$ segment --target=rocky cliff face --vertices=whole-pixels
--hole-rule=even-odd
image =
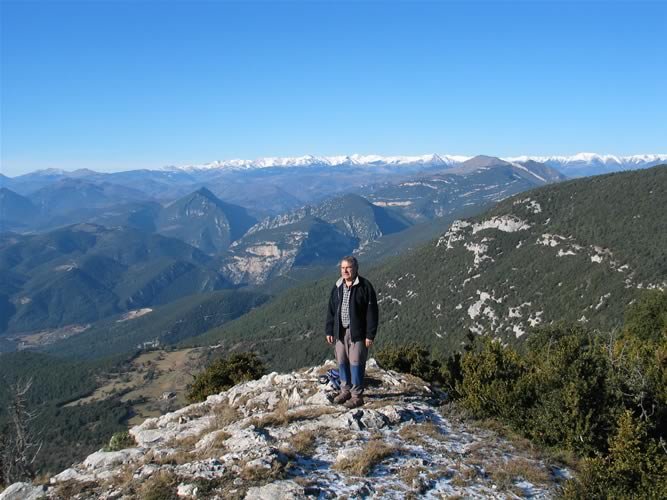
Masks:
[[[525,448],[521,449],[488,430],[476,429],[450,415],[442,394],[433,391],[419,378],[382,370],[371,359],[368,369],[366,406],[351,411],[329,402],[334,389],[318,383],[318,376],[334,365],[325,365],[287,374],[270,373],[259,380],[248,382],[162,417],[149,419],[130,430],[137,446],[113,452],[100,451],[50,479],[48,487],[16,483],[0,494],[2,500],[45,497],[50,498],[113,499],[146,498],[231,498],[264,499],[358,497],[395,498],[456,496],[510,498],[528,496],[547,499],[557,495],[558,483],[570,474],[546,462]]]

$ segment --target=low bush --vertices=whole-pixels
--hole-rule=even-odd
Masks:
[[[114,433],[110,439],[108,445],[104,449],[104,451],[118,451],[123,449],[130,448],[136,446],[136,442],[133,436],[127,431],[119,431],[121,432]]]
[[[198,402],[203,401],[210,395],[219,393],[239,383],[257,379],[266,373],[265,365],[254,352],[247,352],[232,354],[226,358],[218,359],[211,364],[202,372],[195,377],[188,394],[188,400],[191,402]]]
[[[609,451],[607,455],[600,454],[596,457],[585,459],[577,477],[566,485],[564,496],[570,498],[667,498],[667,455],[656,442],[648,437],[645,424],[633,416],[630,411],[626,411],[618,417],[616,434],[609,440]]]
[[[384,366],[417,375],[428,380],[455,380],[455,390],[450,393],[459,399],[459,405],[475,418],[495,419],[521,435],[553,451],[582,459],[580,470],[575,480],[568,483],[564,493],[570,498],[667,498],[667,371],[667,292],[649,290],[628,308],[624,326],[620,332],[604,334],[587,330],[580,325],[553,325],[530,334],[527,341],[514,348],[485,337],[475,338],[458,359],[452,356],[447,362],[431,358],[428,349],[414,345],[390,348],[377,357]]]
[[[416,343],[399,345],[389,345],[376,352],[375,357],[379,364],[385,369],[406,373],[419,377],[428,382],[452,389],[460,376],[460,355],[456,354],[443,362],[437,357],[431,358],[431,350]]]

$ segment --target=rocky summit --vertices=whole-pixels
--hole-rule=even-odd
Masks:
[[[219,498],[278,499],[358,497],[383,498],[439,498],[455,496],[470,498],[550,498],[558,495],[560,483],[571,475],[536,455],[530,447],[501,437],[492,430],[479,428],[457,417],[446,401],[446,395],[430,387],[419,378],[381,369],[374,360],[368,362],[366,405],[353,410],[329,402],[335,393],[330,384],[321,384],[318,377],[334,366],[330,363],[288,374],[270,373],[260,379],[240,384],[200,402],[143,423],[129,430],[129,448],[112,451],[100,451],[51,478],[48,485],[16,483],[0,494],[0,500],[31,498],[125,499],[134,498]]]

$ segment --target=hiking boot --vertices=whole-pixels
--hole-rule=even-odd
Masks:
[[[364,404],[364,402],[363,398],[359,397],[360,398],[351,398],[344,403],[344,406],[348,409],[352,409],[360,407]]]
[[[337,396],[333,398],[333,403],[338,404],[342,404],[349,400],[351,397],[351,393],[349,392],[342,392],[337,395]]]

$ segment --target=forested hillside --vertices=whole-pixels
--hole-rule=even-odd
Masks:
[[[418,340],[446,353],[459,349],[469,331],[514,342],[529,336],[532,328],[564,321],[607,330],[620,326],[625,308],[645,288],[664,287],[667,279],[667,229],[664,215],[667,211],[667,167],[659,166],[648,170],[615,174],[573,181],[541,188],[507,199],[485,214],[455,224],[440,238],[410,254],[396,258],[376,269],[361,268],[361,274],[371,279],[378,293],[381,315],[379,343]],[[196,340],[203,343],[224,342],[231,346],[259,349],[277,369],[286,369],[318,361],[330,354],[322,338],[326,299],[336,275],[313,284],[286,292],[275,300],[223,328],[214,330]]]
[[[8,440],[17,435],[12,412],[15,402],[15,388],[30,386],[25,395],[25,408],[35,419],[24,422],[30,433],[29,441],[42,446],[36,457],[35,470],[42,472],[55,472],[68,466],[74,461],[99,448],[114,432],[123,429],[129,406],[116,397],[86,405],[65,407],[66,403],[92,392],[97,386],[96,376],[113,368],[118,360],[109,360],[93,364],[69,361],[43,354],[26,352],[0,354],[0,440],[3,436]]]

